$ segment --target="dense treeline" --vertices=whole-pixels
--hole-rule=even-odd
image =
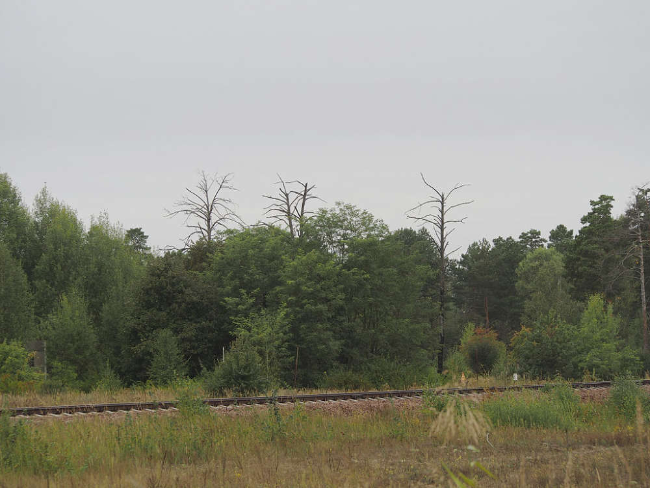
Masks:
[[[425,228],[390,231],[381,220],[354,206],[342,204],[309,212],[291,205],[286,185],[287,213],[275,205],[274,224],[215,230],[189,241],[186,249],[151,253],[143,229],[122,230],[102,214],[86,229],[73,210],[43,189],[29,210],[8,175],[0,174],[0,341],[5,341],[0,364],[30,339],[47,340],[49,387],[91,388],[106,381],[166,383],[180,376],[202,376],[211,389],[251,390],[275,385],[363,387],[388,385],[399,386],[435,379],[436,356],[439,352],[437,281],[441,272],[436,241]],[[637,374],[650,367],[644,335],[644,288],[650,230],[649,193],[640,189],[624,215],[612,216],[612,197],[604,195],[593,201],[577,234],[559,224],[545,240],[535,228],[512,237],[476,241],[456,260],[448,263],[449,299],[446,303],[446,367],[453,371],[497,369],[546,376],[582,377],[586,374],[604,378],[626,372]],[[303,203],[315,203],[307,198],[308,186],[304,184]]]

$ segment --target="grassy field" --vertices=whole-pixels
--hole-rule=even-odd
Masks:
[[[365,403],[343,415],[325,411],[308,411],[302,405],[291,409],[250,407],[228,415],[214,413],[188,394],[181,399],[180,412],[176,414],[83,417],[68,421],[55,420],[24,422],[6,417],[0,418],[0,486],[123,486],[162,487],[193,486],[473,486],[648,486],[650,482],[650,436],[648,399],[636,386],[623,382],[606,403],[581,403],[569,388],[556,388],[519,395],[494,396],[480,403],[458,403],[452,399],[429,397],[424,405],[404,409],[390,403]]]
[[[98,389],[88,392],[69,390],[52,393],[40,392],[35,390],[16,394],[0,393],[0,407],[18,407],[64,405],[99,403],[135,402],[158,401],[168,401],[177,399],[180,394],[188,389],[192,389],[196,395],[205,398],[212,396],[204,390],[198,380],[180,380],[177,384],[167,387],[158,387],[151,385],[139,385],[128,388],[106,389]],[[466,387],[506,386],[514,384],[510,379],[497,378],[489,376],[482,376],[478,378],[472,377],[463,382],[459,379],[451,380],[443,386],[444,388],[459,387]],[[268,392],[259,395],[284,395],[318,393],[338,391],[352,391],[354,390],[282,389]],[[522,378],[519,384],[530,383],[539,383],[539,381]],[[411,388],[427,388],[427,385],[412,385]],[[391,389],[389,385],[385,385],[385,389]],[[231,394],[226,396],[235,396]]]

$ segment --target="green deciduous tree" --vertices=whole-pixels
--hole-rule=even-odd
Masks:
[[[244,342],[254,349],[262,360],[266,381],[270,385],[278,385],[283,380],[288,383],[290,379],[288,374],[291,370],[291,354],[289,350],[290,332],[290,325],[287,320],[285,310],[270,311],[263,308],[259,313],[253,313],[246,317],[238,317],[234,320],[236,328],[235,333],[238,341]]]
[[[19,263],[11,254],[4,243],[0,242],[0,340],[22,340],[34,338],[33,302],[26,276]]]
[[[525,299],[523,321],[529,324],[535,322],[539,317],[547,315],[552,311],[556,312],[558,318],[571,322],[577,319],[579,308],[578,304],[572,300],[570,285],[566,279],[562,257],[557,251],[540,247],[526,255],[517,268],[517,291]]]
[[[262,361],[254,347],[245,341],[234,341],[222,362],[217,365],[213,371],[204,374],[204,389],[213,394],[222,395],[228,391],[238,395],[256,394],[264,390],[268,387]]]
[[[87,308],[87,304],[82,295],[74,288],[67,293],[62,294],[60,299],[52,313],[50,313],[44,325],[44,331],[47,342],[48,361],[55,361],[72,367],[78,378],[88,387],[95,380],[101,361],[98,351],[97,338]]]
[[[11,342],[3,341],[0,344],[0,393],[23,393],[29,390],[33,390],[35,386],[43,380],[43,375],[39,373],[33,368],[29,366],[29,357],[30,353],[18,342],[14,341]]]
[[[199,272],[188,269],[190,261],[187,255],[180,252],[171,252],[152,261],[147,267],[133,297],[132,325],[128,330],[130,354],[129,376],[142,381],[142,375],[150,361],[151,345],[157,330],[168,329],[174,333],[187,364],[189,375],[197,375],[207,363],[211,365],[222,346],[229,344],[232,337],[229,330],[224,328],[224,315],[217,286],[212,277],[206,272]]]
[[[352,205],[341,202],[336,202],[335,207],[330,209],[323,208],[319,209],[314,217],[305,226],[305,234],[310,241],[331,254],[339,260],[345,260],[349,243],[354,239],[362,239],[372,237],[380,238],[388,235],[389,229],[383,221],[374,217],[371,213]]]
[[[548,315],[539,317],[535,322],[526,326],[522,326],[521,330],[514,335],[511,341],[512,354],[517,364],[518,371],[526,373],[535,378],[552,378],[559,374],[567,378],[575,378],[576,373],[572,368],[571,359],[575,352],[575,345],[574,341],[577,335],[576,326],[567,323],[558,318],[554,312],[550,312]]]
[[[33,275],[33,285],[36,305],[35,309],[38,317],[43,318],[52,311],[61,295],[69,291],[72,286],[76,285],[81,275],[82,263],[82,249],[84,238],[84,233],[82,224],[73,210],[50,197],[45,189],[36,197],[35,208],[35,215],[36,233],[38,241],[38,257]]]
[[[618,336],[620,325],[620,319],[614,315],[612,305],[606,303],[602,295],[593,295],[589,299],[585,310],[582,315],[577,331],[577,335],[573,340],[577,352],[572,356],[574,372],[594,372],[596,376],[605,379],[610,379],[626,372],[637,373],[640,367],[639,357],[629,348],[623,346]]]
[[[8,175],[4,173],[0,173],[0,240],[15,259],[22,263],[26,270],[30,272],[33,265],[31,261],[34,236],[33,232],[34,230],[31,218],[27,209],[24,205],[19,192],[13,185]]]
[[[341,331],[345,309],[345,284],[348,280],[347,273],[326,255],[316,250],[305,254],[299,253],[294,260],[288,262],[282,271],[282,282],[278,290],[279,299],[285,304],[287,317],[291,325],[291,351],[293,358],[298,348],[298,383],[303,385],[314,384],[319,376],[336,364],[342,346]]]

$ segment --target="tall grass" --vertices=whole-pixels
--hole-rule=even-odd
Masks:
[[[542,403],[575,418],[580,426],[573,435],[573,444],[590,446],[583,456],[577,449],[568,468],[566,448],[553,450],[548,446],[561,445],[565,434],[558,430],[558,422],[542,422],[543,413],[530,414],[527,421],[511,421],[492,426],[481,419],[482,413],[489,418],[487,404],[497,405],[498,397],[480,405],[450,401],[443,411],[457,421],[456,430],[442,428],[449,423],[438,413],[439,427],[430,428],[433,414],[423,409],[400,410],[386,402],[383,409],[356,410],[346,415],[335,415],[326,411],[311,411],[302,405],[294,409],[243,407],[234,414],[218,414],[197,404],[196,392],[188,389],[179,405],[180,413],[137,414],[81,417],[68,422],[58,420],[20,421],[6,417],[0,418],[0,486],[156,486],[379,486],[448,485],[450,471],[459,479],[473,479],[480,486],[557,486],[568,480],[570,486],[617,486],[635,481],[641,485],[650,483],[650,474],[643,471],[648,462],[648,429],[642,418],[636,417],[636,429],[595,430],[584,420],[585,410],[566,389],[544,391],[528,397],[529,404]],[[611,412],[609,405],[595,405],[593,413]],[[495,476],[495,480],[478,468],[479,463]],[[490,429],[490,443],[484,442],[486,431]],[[535,428],[511,427],[527,423]]]
[[[495,426],[511,426],[529,428],[539,428],[569,430],[575,429],[579,423],[578,415],[580,406],[578,397],[569,385],[560,385],[541,391],[508,392],[484,401],[482,409]]]

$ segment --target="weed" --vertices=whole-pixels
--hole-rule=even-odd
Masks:
[[[645,418],[647,419],[650,412],[650,400],[647,395],[634,380],[626,377],[619,377],[614,380],[607,403],[609,407],[615,415],[629,422],[635,419],[637,411],[637,403],[640,404]]]
[[[436,412],[441,412],[448,404],[452,398],[452,396],[447,394],[441,394],[431,389],[425,389],[423,395],[423,402],[425,407],[432,410]]]
[[[570,393],[563,389],[561,390],[553,390],[549,393],[537,392],[521,392],[517,394],[509,393],[486,400],[482,405],[482,409],[490,419],[495,426],[512,426],[530,428],[545,428],[565,430],[573,430],[576,425],[576,413],[577,405]]]
[[[453,399],[447,405],[438,415],[431,425],[430,432],[430,436],[438,439],[444,444],[455,442],[477,444],[485,438],[490,428],[490,421],[479,411],[470,407],[467,402],[463,402]]]

